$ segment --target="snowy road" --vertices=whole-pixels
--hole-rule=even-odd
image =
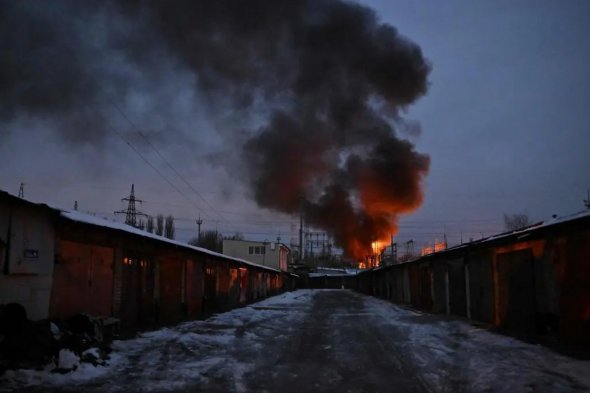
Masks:
[[[282,295],[202,321],[188,322],[175,327],[142,334],[139,338],[115,343],[109,367],[86,366],[70,374],[60,375],[37,371],[8,372],[0,381],[0,391],[55,392],[287,392],[590,392],[590,362],[568,358],[541,347],[492,333],[464,322],[440,316],[419,313],[349,291],[329,290],[301,290]]]

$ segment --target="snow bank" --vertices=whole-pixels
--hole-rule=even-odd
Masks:
[[[75,353],[68,349],[60,349],[59,354],[57,368],[63,370],[74,370],[78,368],[80,364],[80,359]]]
[[[123,361],[123,357],[116,353],[110,355],[106,365],[104,366],[95,366],[89,363],[79,363],[74,371],[63,374],[52,371],[55,369],[55,364],[48,364],[43,369],[37,370],[28,370],[24,369],[18,370],[7,370],[0,378],[0,383],[7,386],[12,387],[17,391],[19,387],[42,386],[54,386],[76,384],[91,381],[107,375],[119,364]]]

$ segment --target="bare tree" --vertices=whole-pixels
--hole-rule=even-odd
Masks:
[[[143,230],[145,229],[145,225],[146,225],[144,220],[142,219],[141,218],[138,222],[137,227],[138,229]]]
[[[244,237],[242,233],[238,231],[233,234],[234,235],[224,236],[223,239],[234,240],[244,240]]]
[[[156,221],[155,234],[161,236],[163,235],[164,231],[164,217],[162,214],[158,214],[156,217]]]
[[[174,239],[175,235],[174,218],[172,215],[168,215],[165,220],[165,237],[170,239]]]
[[[216,231],[206,231],[201,233],[200,242],[198,238],[190,239],[189,244],[200,247],[208,249],[212,251],[218,252],[222,252],[223,242],[223,237]]]
[[[523,228],[531,224],[527,214],[503,214],[505,229],[511,231]]]
[[[147,220],[146,229],[147,232],[152,233],[154,232],[154,220],[152,216],[148,216]]]

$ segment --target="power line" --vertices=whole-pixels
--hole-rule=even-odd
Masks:
[[[139,128],[124,112],[113,100],[109,98],[111,104],[121,115],[136,131],[156,153],[162,160],[175,174],[181,181],[187,185],[192,192],[196,195],[214,212],[225,221],[228,220],[212,206],[191,184],[179,173],[176,169],[160,152],[142,132]],[[200,213],[201,209],[198,209]]]
[[[106,124],[108,128],[112,131],[124,142],[149,166],[164,180],[177,192],[186,199],[192,205],[198,210],[200,210],[200,208],[168,179],[160,170],[156,167],[128,140],[103,116],[99,112],[93,108],[91,108],[98,117]]]
[[[177,192],[185,198],[192,205],[198,210],[203,210],[198,206],[180,190],[160,171],[129,141],[108,121],[107,121],[105,116],[101,115],[99,111],[91,104],[87,105],[93,113],[98,117],[103,120],[106,125],[110,129],[124,142],[149,166]],[[147,142],[156,152],[171,168],[179,177],[178,172],[173,168],[170,165],[147,139],[118,107],[109,97],[109,100],[113,106],[117,109],[130,124],[135,127],[140,135],[145,138]],[[210,206],[202,197],[197,193],[204,201],[206,203]],[[217,214],[225,220],[224,216]],[[194,190],[189,183],[189,187]]]
[[[296,217],[291,220],[280,220],[272,221],[274,220],[254,221],[256,220],[232,221],[226,230],[240,231],[254,228],[267,227],[285,228],[296,224]],[[400,226],[397,236],[401,236],[405,237],[409,236],[420,237],[443,236],[445,232],[445,227],[439,228],[434,228],[429,226],[419,227],[408,227]],[[482,232],[489,233],[501,233],[503,229],[499,226],[475,226],[468,225],[451,228],[447,227],[446,232],[448,235],[473,234],[478,234]],[[175,222],[195,222],[194,218],[179,216],[175,216]],[[109,212],[96,211],[97,214],[110,215]],[[210,220],[213,222],[219,222],[216,220]]]

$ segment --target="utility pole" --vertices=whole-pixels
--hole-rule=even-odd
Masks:
[[[586,207],[586,208],[590,209],[590,190],[588,190],[588,195],[586,200],[584,200],[584,204]]]
[[[414,254],[414,242],[412,238],[411,240],[407,241],[406,244],[406,254],[410,256],[413,256]]]
[[[394,250],[394,237],[393,233],[390,233],[390,240],[391,252],[391,256],[393,260]]]
[[[304,252],[303,245],[303,227],[304,223],[303,216],[303,195],[300,195],[300,218],[299,239],[299,262],[301,263],[303,259]]]
[[[219,245],[219,238],[218,225],[218,221],[215,221],[215,240],[217,245]],[[215,250],[218,252],[222,252],[222,243],[221,245],[221,249]]]
[[[125,214],[125,224],[135,227],[137,227],[137,216],[147,216],[147,215],[136,210],[135,203],[137,202],[141,204],[142,200],[135,198],[134,191],[134,184],[132,184],[130,196],[120,199],[128,202],[128,206],[126,210],[116,211],[115,210],[114,214]]]
[[[198,227],[198,235],[197,240],[198,238],[198,242],[200,245],[201,233],[201,226],[203,222],[203,221],[200,216],[200,213],[199,216],[197,220],[196,219],[196,223]]]
[[[390,237],[391,235],[391,255],[392,263],[395,264],[397,263],[397,244],[398,243],[394,242],[394,236],[391,232]]]
[[[19,198],[24,199],[24,183],[21,182],[20,184],[18,196]]]
[[[74,206],[74,210],[77,211],[78,209],[78,201],[75,201]]]

